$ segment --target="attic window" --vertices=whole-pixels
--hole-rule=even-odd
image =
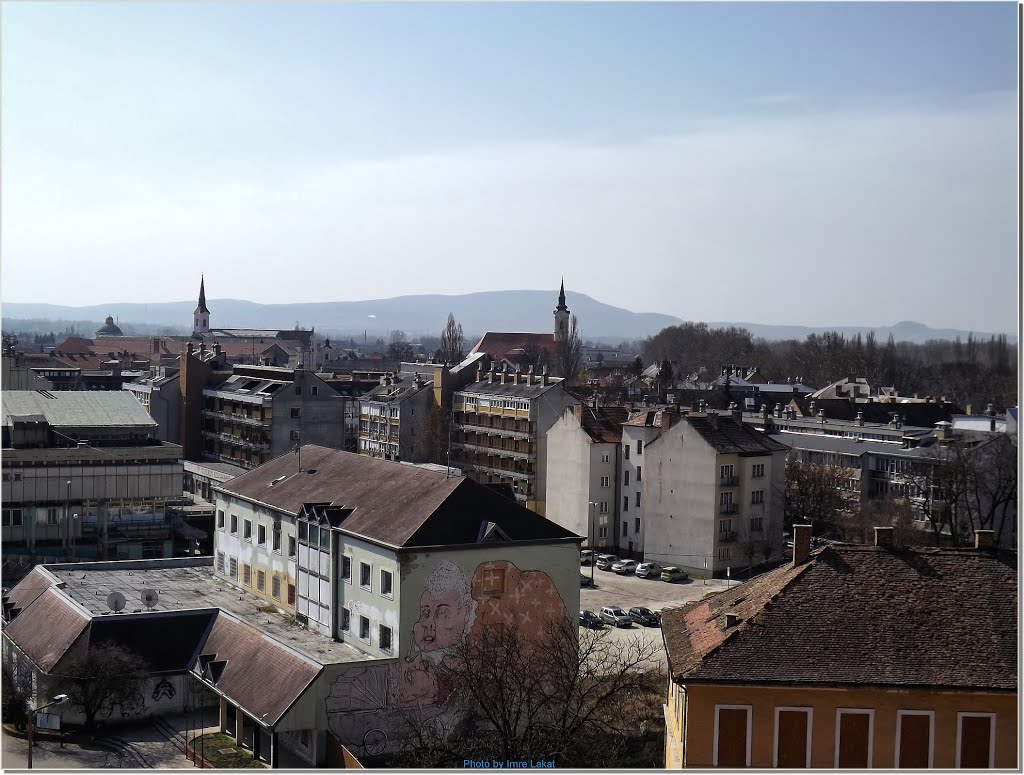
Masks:
[[[269,486],[273,487],[274,486],[278,483],[282,481],[286,478],[286,475],[281,475],[283,476],[278,477],[271,481]]]

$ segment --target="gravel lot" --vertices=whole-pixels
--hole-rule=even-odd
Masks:
[[[597,614],[603,606],[616,605],[626,610],[635,606],[647,607],[656,612],[668,607],[700,599],[707,594],[726,588],[729,581],[718,579],[677,581],[669,583],[652,578],[648,579],[639,578],[632,574],[621,575],[594,568],[594,587],[581,588],[581,607]],[[603,631],[607,633],[606,637],[623,641],[641,638],[654,643],[663,669],[665,665],[664,647],[659,627],[646,627],[636,624],[629,628],[619,628],[606,625]],[[590,566],[582,566],[581,573],[590,577]]]

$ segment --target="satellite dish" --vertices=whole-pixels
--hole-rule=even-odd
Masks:
[[[114,612],[119,612],[125,608],[126,602],[125,596],[120,591],[115,591],[108,594],[106,601],[109,609]]]
[[[159,597],[157,591],[152,589],[144,589],[141,594],[141,599],[144,605],[148,609],[152,609],[157,604]]]

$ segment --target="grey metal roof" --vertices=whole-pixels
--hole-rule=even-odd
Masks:
[[[549,385],[533,384],[528,385],[522,382],[514,385],[511,381],[512,376],[510,372],[506,377],[507,381],[503,384],[496,378],[494,382],[489,382],[485,380],[472,383],[455,392],[468,394],[502,396],[531,399],[537,397],[561,384],[561,378],[549,378]]]
[[[0,400],[5,423],[9,424],[10,416],[43,415],[52,427],[93,427],[102,426],[156,429],[158,424],[133,395],[125,391],[3,391]]]
[[[814,434],[780,432],[770,434],[770,438],[795,449],[812,451],[833,452],[851,455],[860,455],[866,453],[898,457],[933,458],[941,455],[941,448],[928,444],[907,449],[896,443],[867,440],[859,441],[853,438]]]

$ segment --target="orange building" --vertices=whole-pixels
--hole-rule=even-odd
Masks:
[[[901,768],[1017,768],[1017,561],[990,548],[991,531],[980,531],[974,550],[892,546],[893,528],[876,528],[875,546],[835,544],[810,552],[810,526],[794,526],[794,562],[703,600],[663,612],[662,628],[670,674],[666,721],[666,767]]]

